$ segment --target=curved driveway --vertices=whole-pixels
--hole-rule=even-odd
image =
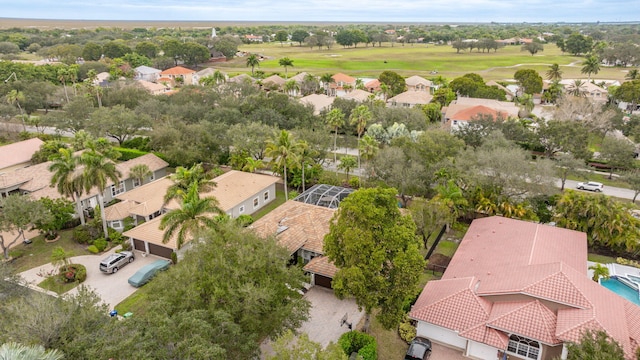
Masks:
[[[135,251],[135,260],[119,270],[117,273],[108,275],[103,273],[99,270],[99,265],[100,261],[110,254],[115,253],[115,248],[107,252],[96,255],[88,255],[78,256],[70,258],[70,262],[84,265],[87,269],[87,278],[83,284],[97,293],[103,301],[112,309],[120,302],[136,291],[136,288],[128,284],[128,278],[143,266],[161,258],[151,255],[143,257],[141,252]],[[50,263],[26,271],[19,274],[23,279],[29,283],[31,288],[45,292],[43,289],[38,287],[37,284],[44,280],[44,276],[56,268]],[[76,294],[79,288],[76,287],[65,294]]]

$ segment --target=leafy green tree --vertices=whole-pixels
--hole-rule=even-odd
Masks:
[[[96,43],[92,42],[87,42],[83,48],[82,55],[83,59],[86,61],[98,61],[101,59],[103,52],[102,46]]]
[[[334,108],[325,115],[325,121],[334,131],[334,142],[333,146],[334,160],[334,164],[337,164],[337,138],[338,130],[345,125],[345,116],[343,112],[338,108]]]
[[[564,190],[567,178],[571,175],[577,175],[580,169],[584,169],[584,161],[580,159],[575,158],[571,153],[560,153],[556,158],[556,172],[557,176],[560,180],[561,184],[561,191]]]
[[[0,200],[0,206],[2,209],[0,212],[0,231],[17,232],[17,236],[12,240],[6,239],[0,233],[0,247],[3,251],[5,260],[9,258],[9,248],[20,239],[25,240],[24,232],[37,223],[49,221],[51,216],[40,202],[32,200],[29,197],[20,195],[11,195]]]
[[[591,74],[596,74],[599,72],[600,68],[600,60],[595,56],[589,56],[582,64],[583,66],[581,70],[581,73],[589,75],[588,76],[588,80],[590,83],[591,79]]]
[[[221,52],[228,60],[232,59],[238,51],[238,47],[241,42],[240,40],[236,38],[231,35],[225,35],[220,37],[220,36],[215,38],[213,44],[213,48],[217,51]]]
[[[364,309],[366,315],[365,326],[368,325],[371,313],[375,308],[380,308],[378,319],[385,328],[391,328],[399,323],[403,314],[403,303],[418,292],[418,282],[425,264],[418,250],[420,245],[415,233],[415,226],[410,217],[401,214],[397,204],[395,189],[370,188],[357,190],[342,201],[330,225],[330,232],[326,235],[324,243],[324,252],[338,269],[333,279],[333,287],[337,297],[353,296],[359,307]]]
[[[211,191],[215,188],[216,184],[213,180],[214,174],[210,171],[205,171],[201,163],[199,163],[187,168],[180,166],[176,169],[175,173],[170,176],[170,178],[174,183],[168,188],[164,198],[166,203],[173,199],[180,201],[186,196],[193,184],[196,184],[198,193],[206,193]]]
[[[255,54],[251,54],[247,57],[246,61],[246,65],[247,67],[251,67],[252,72],[252,76],[256,75],[255,74],[255,69],[256,65],[258,68],[260,65],[260,61],[257,55]]]
[[[550,66],[549,70],[547,70],[546,74],[546,78],[549,80],[554,81],[558,81],[562,79],[562,71],[557,63],[555,63]]]
[[[152,62],[151,59],[143,55],[134,52],[124,55],[121,59],[129,64],[132,68],[136,68],[140,66],[152,66]],[[132,76],[133,71],[131,70],[124,75]]]
[[[47,197],[38,200],[43,206],[47,213],[51,215],[51,216],[40,219],[36,222],[34,224],[36,228],[45,233],[45,237],[54,238],[57,236],[57,232],[63,228],[65,224],[66,224],[73,220],[73,215],[75,214],[74,203],[66,199],[60,198],[53,200]]]
[[[168,57],[173,59],[176,67],[178,64],[178,60],[182,59],[183,53],[183,43],[175,39],[168,39],[162,43],[161,48],[164,53],[164,56]]]
[[[31,360],[35,359],[42,360],[60,360],[64,358],[64,354],[61,352],[55,349],[48,351],[39,345],[25,345],[13,342],[3,343],[0,347],[0,358],[4,359],[21,360]]]
[[[534,95],[532,94],[541,93],[542,89],[542,79],[538,72],[532,69],[520,69],[514,74],[514,78],[524,93]]]
[[[302,46],[302,43],[306,41],[304,40],[310,35],[307,31],[303,30],[294,30],[292,34],[291,40],[299,43],[299,46]]]
[[[26,131],[26,126],[22,108],[21,103],[25,102],[26,98],[23,92],[15,89],[12,89],[6,96],[6,102],[13,106],[17,106],[19,110],[23,126],[23,131]]]
[[[160,50],[160,48],[155,44],[149,41],[143,41],[139,43],[138,43],[135,48],[135,52],[141,55],[145,56],[150,59],[156,58]]]
[[[349,180],[349,172],[357,167],[357,160],[355,157],[348,155],[344,155],[346,156],[341,157],[340,162],[337,166],[338,169],[345,171],[347,180],[347,184]]]
[[[638,80],[627,81],[622,84],[615,92],[615,97],[620,100],[631,103],[631,109],[635,109],[637,104],[640,103],[640,79],[636,79]]]
[[[200,64],[208,61],[211,56],[209,49],[205,46],[194,42],[188,42],[183,45],[183,58],[186,64],[196,67]]]
[[[632,200],[635,203],[637,197],[640,193],[640,169],[634,168],[636,169],[631,169],[623,173],[623,177],[624,181],[628,183],[633,191],[634,191],[634,196]]]
[[[434,94],[432,102],[435,102],[439,103],[442,107],[447,106],[454,100],[456,99],[456,95],[454,91],[449,87],[441,87],[434,92]]]
[[[297,163],[297,160],[301,151],[302,144],[296,141],[291,133],[285,130],[281,130],[279,133],[275,134],[275,137],[267,140],[266,155],[272,159],[271,162],[273,167],[279,171],[279,169],[283,169],[282,174],[284,178],[285,199],[288,200],[288,188],[287,173],[288,175],[287,167],[289,163]]]
[[[418,198],[414,198],[409,206],[413,220],[416,226],[417,234],[421,236],[425,250],[428,246],[428,241],[434,233],[438,231],[444,226],[452,223],[456,219],[453,219],[452,214],[446,203],[437,198],[433,198],[429,200]]]
[[[104,44],[102,48],[103,53],[105,57],[112,59],[121,58],[127,54],[133,52],[132,49],[127,46],[123,41],[119,40],[113,40],[115,41],[110,41]]]
[[[311,341],[306,333],[302,333],[297,336],[291,331],[287,331],[272,344],[274,355],[267,358],[270,360],[347,360],[348,358],[342,349],[336,343],[330,343],[325,350],[322,348],[321,344]]]
[[[285,57],[280,59],[279,60],[279,65],[284,67],[285,69],[285,79],[289,78],[288,77],[287,71],[288,67],[293,66],[293,60],[287,57]]]
[[[133,138],[136,135],[144,128],[150,127],[151,123],[150,119],[144,115],[138,115],[132,110],[127,109],[122,105],[117,105],[112,107],[105,107],[98,109],[91,114],[87,128],[94,136],[107,136],[117,140],[120,145],[129,139]]]
[[[283,45],[283,43],[288,40],[288,36],[289,36],[288,32],[284,30],[280,30],[276,32],[275,37],[275,41],[279,41],[281,44],[282,47]]]
[[[406,91],[406,82],[404,78],[397,73],[390,71],[383,71],[378,78],[381,84],[385,84],[389,87],[390,91],[389,97],[395,96],[405,91]]]
[[[567,360],[615,360],[624,359],[625,355],[622,347],[613,339],[608,336],[606,332],[602,331],[593,332],[588,330],[582,335],[579,343],[572,343],[568,345],[568,349]]]
[[[544,47],[542,43],[536,41],[532,41],[532,42],[522,45],[521,50],[521,51],[525,51],[529,52],[532,56],[539,52],[544,51]]]
[[[569,52],[573,55],[585,54],[589,53],[592,49],[593,45],[593,41],[591,37],[587,36],[577,33],[572,33],[564,42],[564,46],[563,51]]]
[[[60,130],[75,133],[87,127],[87,120],[95,109],[93,102],[89,99],[83,96],[78,96],[70,100],[69,104],[65,104],[63,108],[64,112],[60,113],[54,113],[49,115],[50,120],[54,126]]]
[[[168,243],[175,235],[176,239],[176,245],[178,249],[186,242],[196,235],[202,228],[215,228],[217,223],[214,216],[225,214],[218,206],[218,201],[213,197],[200,198],[198,188],[198,183],[194,182],[190,185],[186,195],[181,199],[180,208],[172,210],[165,214],[161,220],[160,225],[160,229],[165,231],[163,237],[163,243]]]
[[[640,71],[637,69],[632,69],[628,71],[627,75],[625,75],[625,79],[628,80],[639,80],[640,78]]]
[[[604,139],[601,146],[600,155],[602,159],[606,160],[610,168],[609,177],[611,180],[614,169],[629,169],[633,167],[634,161],[633,155],[635,150],[635,147],[633,143],[627,139],[619,139],[609,136]]]

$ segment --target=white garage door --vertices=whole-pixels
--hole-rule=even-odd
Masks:
[[[467,339],[458,336],[456,332],[448,329],[431,324],[426,323],[419,321],[417,328],[417,335],[431,339],[441,343],[449,345],[464,350],[466,349]]]
[[[480,359],[489,360],[493,360],[497,359],[498,349],[484,344],[469,340],[469,344],[467,356],[469,356]]]

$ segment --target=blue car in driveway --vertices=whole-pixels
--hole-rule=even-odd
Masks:
[[[170,265],[172,261],[166,260],[158,260],[150,264],[146,265],[140,269],[133,275],[127,280],[129,284],[135,287],[140,287],[148,282],[159,272],[167,269]]]

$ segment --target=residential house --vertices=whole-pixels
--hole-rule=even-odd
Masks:
[[[376,98],[376,95],[373,94],[367,91],[359,89],[355,89],[346,93],[342,98],[356,101],[357,102],[362,103]]]
[[[159,78],[162,71],[158,69],[142,65],[134,69],[134,80],[144,80],[150,82],[156,82]]]
[[[165,178],[141,188],[131,194],[124,194],[118,198],[136,203],[129,211],[131,216],[139,217],[147,215],[150,220],[123,233],[123,235],[129,237],[134,249],[167,258],[171,258],[171,253],[178,252],[177,245],[175,238],[166,243],[162,242],[164,232],[159,229],[160,222],[164,213],[180,207],[180,203],[174,199],[165,204],[164,197],[166,190],[173,182],[169,178]],[[279,178],[273,176],[243,172],[232,170],[213,179],[217,186],[212,191],[200,194],[201,198],[212,197],[216,199],[221,210],[231,217],[236,218],[241,215],[251,215],[276,199],[275,185]]]
[[[35,153],[39,150],[41,146],[44,142],[38,138],[34,138],[22,141],[21,141],[6,145],[0,147],[0,173],[8,172],[31,165],[31,159]]]
[[[212,76],[219,70],[214,68],[212,68],[208,67],[204,69],[199,71],[194,74],[193,79],[194,84],[200,84],[200,80],[203,78]],[[226,74],[221,72],[226,80],[228,77]]]
[[[409,317],[417,322],[417,335],[462,350],[465,356],[480,359],[533,359],[538,360],[567,359],[567,344],[579,341],[585,330],[604,331],[623,348],[626,359],[633,360],[640,341],[640,307],[623,298],[590,279],[587,272],[587,238],[585,233],[536,223],[494,216],[473,221],[441,279],[428,282],[410,312]]]
[[[160,74],[161,78],[165,78],[170,80],[171,85],[174,86],[177,84],[190,85],[194,85],[194,78],[196,71],[180,66],[176,66],[163,71]],[[161,79],[157,80],[161,82]]]
[[[487,82],[486,81],[485,85],[490,86],[494,86],[504,91],[505,91],[507,101],[511,101],[514,99],[515,95],[511,90],[504,86],[500,84],[495,81],[492,80]]]
[[[432,93],[433,83],[429,80],[423,78],[415,75],[404,80],[407,86],[407,90],[412,91],[420,91],[425,92]]]
[[[263,89],[268,90],[278,91],[283,89],[286,81],[285,79],[277,75],[272,75],[262,80],[262,85]]]
[[[455,100],[447,107],[443,107],[441,111],[443,116],[442,120],[444,125],[451,121],[454,116],[464,110],[478,106],[483,106],[493,110],[486,114],[491,114],[495,117],[498,113],[502,114],[504,118],[518,118],[518,116],[520,109],[514,102],[505,102],[496,100],[475,98],[460,97]],[[473,115],[477,115],[478,108],[474,111],[470,111]],[[461,118],[460,120],[465,120]],[[459,114],[463,115],[464,113]]]
[[[337,73],[332,76],[333,82],[329,84],[330,96],[340,96],[345,94],[348,89],[356,89],[356,78],[350,76],[343,73]]]
[[[141,87],[147,91],[152,95],[159,95],[167,93],[171,89],[166,85],[165,85],[158,83],[151,82],[144,80],[137,80],[136,83]]]
[[[306,105],[309,105],[313,107],[315,115],[319,115],[322,111],[326,110],[330,110],[331,107],[335,98],[322,94],[313,94],[300,98],[300,102]]]
[[[108,72],[103,72],[96,74],[96,78],[93,80],[93,84],[97,86],[106,87],[111,77],[110,73]]]
[[[472,121],[490,118],[494,120],[501,119],[508,119],[508,114],[483,105],[477,105],[475,106],[465,108],[449,116],[445,123],[445,127],[449,128],[453,132],[457,131],[466,126]]]
[[[297,84],[297,88],[295,88],[289,91],[290,96],[298,96],[302,94],[304,90],[308,77],[310,74],[306,72],[301,72],[289,78],[289,81],[293,81]],[[316,78],[312,76],[314,79]]]
[[[580,87],[580,92],[587,98],[593,101],[602,103],[608,101],[608,91],[605,89],[587,80],[583,80]],[[559,82],[565,87],[565,91],[576,85],[575,80],[564,79]]]
[[[239,74],[239,75],[229,78],[227,82],[230,83],[234,83],[241,84],[247,82],[252,84],[256,82],[256,80],[250,76],[246,74]]]
[[[392,107],[403,107],[412,108],[418,105],[425,105],[430,103],[433,97],[429,92],[420,91],[416,91],[410,90],[399,94],[387,100],[387,106]]]
[[[263,37],[261,36],[250,34],[248,35],[244,35],[244,39],[247,41],[257,43],[262,43],[263,41]]]
[[[378,79],[374,79],[365,83],[364,86],[367,91],[371,93],[376,93],[380,91],[380,86],[381,84],[379,80]]]

